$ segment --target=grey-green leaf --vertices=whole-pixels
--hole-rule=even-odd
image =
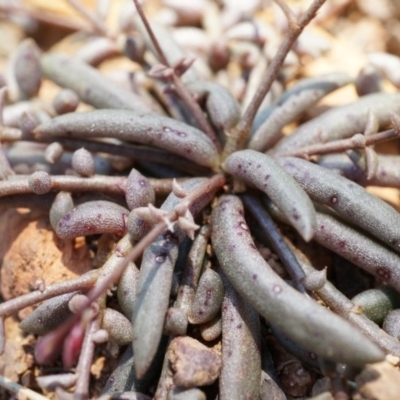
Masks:
[[[399,252],[400,252],[400,214],[391,206],[379,198],[367,192],[364,188],[349,180],[336,174],[329,170],[307,161],[301,159],[290,157],[279,159],[280,164],[293,176],[314,201],[324,204],[332,208],[348,221],[362,228]]]
[[[212,141],[200,130],[177,120],[156,114],[142,114],[127,110],[114,110],[104,109],[85,112],[78,112],[61,115],[39,125],[34,131],[35,136],[48,136],[55,137],[64,136],[85,139],[113,137],[117,139],[155,146],[180,155],[204,166],[215,167],[218,162],[218,153]]]
[[[350,104],[339,107],[335,107],[315,118],[303,124],[289,136],[282,139],[272,151],[273,155],[282,154],[291,149],[296,148],[304,147],[310,144],[321,143],[333,140],[347,138],[359,132],[363,132],[368,120],[368,115],[369,109],[372,109],[379,122],[380,129],[390,124],[390,112],[400,113],[400,93],[376,93],[365,96]]]
[[[305,240],[308,241],[314,236],[316,222],[314,206],[308,196],[300,186],[272,157],[254,150],[243,150],[234,153],[227,158],[224,165],[225,169],[233,175],[256,187],[268,195],[272,202],[286,215],[290,222]]]
[[[268,321],[273,324],[290,338],[296,341],[308,350],[332,361],[357,365],[381,361],[384,357],[383,352],[349,323],[318,304],[313,300],[301,294],[287,284],[279,277],[273,271],[258,252],[251,237],[249,229],[243,217],[243,206],[237,197],[231,195],[222,197],[213,211],[212,218],[212,244],[222,269],[232,284],[242,297],[247,301]]]

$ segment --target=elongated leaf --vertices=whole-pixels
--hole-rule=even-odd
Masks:
[[[324,168],[310,162],[300,159],[290,157],[279,159],[280,164],[296,179],[313,200],[333,208],[337,212],[345,219],[364,229],[400,253],[400,215],[396,210],[379,198],[369,193],[359,185]]]
[[[357,133],[363,132],[368,120],[368,110],[372,109],[379,122],[381,128],[390,124],[390,111],[397,113],[400,112],[400,93],[379,93],[365,96],[353,103],[339,107],[336,107],[303,124],[289,136],[282,139],[272,151],[274,155],[280,154],[294,148],[303,147],[310,144],[321,143],[333,140],[347,138]]]
[[[74,59],[60,54],[46,54],[41,57],[41,69],[44,76],[64,88],[70,89],[77,93],[81,100],[98,108],[131,109],[140,112],[149,112],[154,111],[154,107],[147,103],[138,95],[119,86],[100,73],[98,70],[78,59]]]
[[[372,238],[347,225],[338,218],[325,212],[317,212],[317,230],[314,239],[323,246],[333,251],[349,261],[379,278],[385,281],[392,286],[398,291],[400,291],[400,258],[398,254]]]
[[[238,294],[229,281],[225,277],[224,282],[225,295],[223,303],[222,320],[222,368],[220,378],[220,390],[219,394],[221,400],[240,399],[257,399],[260,393],[261,365],[261,342],[259,316],[252,306],[251,306]]]
[[[110,137],[159,147],[189,159],[201,165],[212,167],[216,165],[218,160],[217,150],[211,140],[201,131],[185,123],[155,114],[141,114],[128,110],[104,110],[65,114],[54,118],[36,127],[34,134],[38,136],[65,136],[81,138],[99,138]]]
[[[61,238],[74,238],[79,236],[83,236],[101,233],[114,233],[123,236],[126,232],[126,221],[129,211],[123,207],[115,203],[107,201],[100,200],[98,201],[90,201],[82,204],[74,208],[59,220],[56,227],[56,233]]]
[[[287,217],[291,223],[306,241],[310,240],[314,234],[315,228],[315,211],[312,202],[304,191],[290,175],[270,156],[251,150],[245,150],[236,152],[227,158],[224,165],[225,169],[233,175],[255,186],[268,195],[271,200]]]
[[[261,151],[265,151],[279,139],[283,127],[294,120],[305,111],[317,103],[323,97],[334,90],[347,84],[352,80],[346,73],[333,73],[321,77],[304,79],[293,88],[282,95],[277,104],[265,120],[258,128],[249,142],[248,147],[255,150]]]
[[[248,227],[243,217],[243,207],[240,200],[234,196],[223,196],[214,210],[212,216],[212,243],[221,267],[229,280],[242,297],[252,305],[259,313],[291,339],[296,341],[310,351],[330,360],[355,365],[361,365],[382,360],[384,355],[379,348],[347,322],[318,304],[313,300],[301,294],[284,282],[264,260],[255,247]]]
[[[178,256],[178,248],[185,235],[182,229],[175,222],[173,232],[167,230],[162,234],[144,251],[140,271],[137,295],[132,319],[133,329],[133,346],[135,357],[135,366],[138,379],[144,376],[153,359],[162,335],[165,317],[168,308],[174,267]],[[171,193],[161,207],[164,210],[171,211],[181,200]],[[196,215],[211,199],[214,193],[210,192],[203,199],[194,204],[195,209],[190,210]],[[182,185],[185,190],[190,190],[205,182],[205,178],[197,178],[186,181]]]
[[[201,276],[194,300],[191,313],[189,315],[189,322],[193,324],[199,324],[207,322],[213,319],[221,309],[224,293],[222,281],[218,273],[211,269],[207,269]]]

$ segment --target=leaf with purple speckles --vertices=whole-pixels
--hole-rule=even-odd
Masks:
[[[255,399],[259,398],[261,373],[261,354],[260,350],[261,344],[260,325],[259,316],[252,306],[239,295],[228,280],[225,277],[224,282],[225,294],[222,309],[222,368],[220,378],[220,389],[219,394],[221,400],[238,399]]]
[[[238,293],[256,309],[264,318],[283,332],[288,337],[321,356],[333,361],[347,363],[351,365],[361,365],[382,360],[384,356],[380,349],[350,324],[320,305],[310,298],[301,294],[290,286],[278,276],[266,262],[255,248],[249,229],[243,217],[243,207],[241,201],[235,196],[229,195],[221,197],[212,214],[212,231],[211,236],[214,250],[223,271]]]
[[[122,236],[126,233],[126,221],[129,211],[123,207],[115,203],[107,201],[90,201],[77,206],[61,218],[59,220],[56,227],[56,234],[61,238],[74,238],[80,236],[84,236],[102,233],[113,233]]]
[[[189,322],[193,324],[199,324],[207,322],[214,318],[220,310],[224,295],[222,279],[217,272],[211,269],[207,269],[201,276],[195,296],[191,311],[189,314]]]
[[[155,200],[155,193],[153,188],[151,185],[149,180],[145,177],[138,171],[136,169],[132,169],[127,179],[126,190],[126,199],[129,209],[132,210],[137,207],[143,207],[148,205],[149,203],[154,204]]]
[[[325,142],[329,140],[336,140],[350,137],[356,133],[363,132],[369,117],[369,110],[371,109],[379,122],[381,128],[390,124],[390,111],[400,113],[400,93],[377,93],[375,94],[367,95],[350,104],[339,107],[335,107],[328,111],[302,125],[289,136],[282,139],[272,151],[274,155],[281,154],[292,149],[303,147],[312,144]]]
[[[155,114],[141,114],[128,110],[114,110],[105,109],[86,112],[63,114],[37,126],[34,131],[35,137],[77,137],[83,139],[111,137],[127,141],[156,146],[189,159],[202,166],[215,167],[218,163],[218,152],[212,141],[200,130],[180,121],[167,117]]]
[[[388,204],[379,198],[369,193],[361,186],[322,167],[307,161],[291,157],[285,157],[278,160],[281,165],[293,176],[313,200],[333,208],[337,212],[346,220],[365,230],[385,243],[390,246],[398,252],[400,252],[400,214]]]
[[[133,330],[133,347],[135,355],[135,365],[137,376],[142,378],[150,366],[155,354],[162,335],[165,317],[167,311],[172,282],[173,271],[178,255],[179,244],[185,237],[184,231],[175,223],[172,231],[166,230],[144,251],[140,271],[137,293],[132,320]],[[195,217],[213,197],[213,192],[204,195],[192,205],[191,210]],[[178,197],[171,193],[160,208],[169,212],[182,202]],[[207,181],[205,178],[194,178],[184,182],[182,186],[188,193]]]
[[[227,171],[233,175],[256,187],[268,195],[274,204],[286,215],[290,222],[307,242],[313,237],[315,229],[315,211],[312,202],[304,191],[296,181],[273,159],[269,156],[252,150],[243,150],[234,153],[226,159],[224,166]]]

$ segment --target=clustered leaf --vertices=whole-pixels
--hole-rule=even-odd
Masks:
[[[127,346],[102,390],[100,399],[205,399],[218,394],[219,399],[285,398],[285,388],[279,386],[269,351],[283,348],[302,363],[310,376],[328,376],[335,399],[341,397],[345,374],[352,379],[351,371],[383,360],[388,353],[400,357],[398,312],[400,287],[400,218],[397,210],[363,188],[367,185],[400,187],[400,156],[380,154],[375,145],[400,137],[399,94],[383,92],[382,74],[398,86],[395,73],[381,60],[400,65],[400,61],[377,54],[369,57],[375,68],[365,67],[356,78],[342,72],[298,80],[294,86],[284,63],[287,54],[326,0],[314,0],[304,12],[292,11],[284,0],[274,0],[287,19],[287,33],[254,92],[252,85],[259,67],[250,55],[255,54],[262,58],[262,43],[269,43],[256,19],[257,33],[248,40],[229,41],[228,35],[241,37],[243,15],[229,14],[230,5],[199,11],[200,4],[171,5],[178,23],[180,18],[193,18],[192,24],[212,30],[211,20],[220,18],[220,26],[212,35],[204,60],[185,55],[169,28],[148,21],[138,0],[123,11],[115,33],[107,27],[102,1],[95,13],[76,0],[68,2],[83,16],[92,39],[75,57],[41,51],[32,39],[22,41],[11,58],[5,88],[0,88],[0,205],[45,210],[59,245],[85,243],[93,253],[96,269],[70,280],[48,284],[45,277],[28,293],[0,304],[0,350],[5,350],[4,319],[25,308],[37,306],[19,325],[25,332],[41,336],[35,348],[36,363],[44,364],[60,360],[71,373],[40,376],[37,384],[45,391],[54,391],[59,398],[85,399],[98,395],[90,385],[91,368],[99,347],[115,353]],[[368,273],[369,286],[351,300],[333,285],[329,267],[308,259],[300,249],[311,250],[316,243]],[[351,103],[330,109],[303,123],[308,111],[326,95],[346,85],[353,85],[361,98]],[[122,48],[139,69],[118,85],[95,66],[120,53]],[[237,63],[241,84],[236,92],[220,84],[231,61]],[[44,77],[61,88],[51,102],[36,100]],[[282,134],[289,124],[298,124],[291,136]],[[259,110],[267,94],[271,94],[269,105]],[[46,21],[58,25],[63,23],[48,15]],[[206,76],[225,68],[220,78]],[[29,15],[22,4],[18,11]],[[31,18],[44,18],[40,12]],[[68,29],[82,29],[73,24]]]

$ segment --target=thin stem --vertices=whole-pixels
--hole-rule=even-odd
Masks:
[[[390,129],[385,131],[366,136],[366,146],[370,146],[387,141],[399,138],[400,134],[400,131],[396,129]]]
[[[95,30],[99,33],[103,35],[107,35],[107,30],[104,24],[104,21],[100,19],[97,15],[93,13],[89,10],[78,0],[67,0],[68,3],[85,18],[92,24]]]
[[[77,379],[76,383],[75,388],[74,400],[84,400],[89,399],[89,394],[90,372],[93,361],[94,354],[95,350],[95,343],[93,340],[93,335],[99,330],[100,326],[99,317],[97,317],[89,323],[86,329],[85,336],[82,346],[81,352],[77,368]]]
[[[103,176],[102,175],[90,177],[69,176],[65,175],[59,175],[55,176],[51,176],[51,190],[56,191],[63,191],[75,193],[88,192],[99,192],[120,195],[125,195],[127,177]],[[25,176],[19,175],[18,177],[9,179],[4,181],[0,181],[0,198],[7,196],[16,195],[29,194],[34,193],[29,184],[29,176]],[[168,178],[164,179],[150,178],[149,181],[157,195],[166,195],[171,191],[173,180]],[[179,182],[188,178],[179,178],[178,181]]]
[[[389,335],[381,329],[364,314],[360,313],[354,312],[357,308],[355,304],[344,295],[329,281],[325,281],[319,289],[315,290],[315,292],[331,310],[350,322],[359,329],[362,333],[383,350],[388,353],[398,356],[400,355],[400,345],[397,339]],[[307,276],[315,272],[316,270],[305,256],[287,239],[285,239],[287,245],[292,250],[302,267]]]
[[[144,13],[142,6],[139,1],[140,0],[133,0],[138,13],[144,25],[153,45],[155,49],[159,59],[163,65],[167,66],[171,66],[170,65],[161,47],[160,46],[158,41],[154,34],[154,33]]]
[[[282,11],[285,15],[288,21],[288,22],[290,29],[296,29],[296,27],[297,23],[295,14],[293,12],[289,6],[288,6],[284,0],[273,0],[281,9]]]
[[[118,280],[122,273],[130,262],[134,262],[143,252],[167,227],[167,222],[163,221],[154,226],[154,228],[139,242],[138,242],[130,252],[108,277],[101,282],[96,284],[95,288],[88,294],[88,300],[87,305],[94,301],[114,283]],[[222,186],[225,181],[224,175],[218,174],[211,178],[209,181],[193,190],[183,201],[190,205],[196,200],[203,195]],[[168,214],[166,220],[169,222],[174,222],[181,216],[174,210]]]
[[[118,254],[121,258],[121,262],[116,264],[112,269],[110,268],[109,273],[105,276],[102,271],[102,278],[97,281],[95,287],[87,294],[87,298],[82,307],[81,312],[73,315],[60,327],[46,335],[39,341],[36,353],[36,358],[40,358],[40,362],[46,362],[54,358],[55,352],[55,346],[60,345],[59,340],[65,339],[73,325],[78,321],[84,311],[88,308],[91,303],[95,301],[113,285],[118,280],[129,263],[134,262],[143,252],[157,237],[163,233],[170,223],[175,222],[182,215],[176,210],[184,203],[188,207],[201,197],[209,193],[222,187],[225,183],[225,177],[221,174],[217,174],[201,185],[200,185],[185,197],[182,202],[178,203],[177,207],[169,213],[163,221],[154,226],[152,230],[137,243],[127,255],[123,254]],[[115,252],[117,256],[118,246]]]
[[[358,149],[362,149],[368,146],[372,146],[380,143],[398,138],[400,133],[393,129],[392,129],[367,136],[365,136],[359,133],[350,138],[331,141],[332,142],[314,144],[280,154],[279,156],[286,157],[288,156],[305,158],[306,159],[313,155],[319,155],[343,152],[347,150]]]
[[[0,375],[0,386],[13,393],[17,394],[18,398],[24,398],[28,400],[49,400],[49,398],[41,395],[41,394],[35,392],[22,386],[17,383],[13,382],[9,379],[5,377]]]
[[[214,132],[211,126],[205,117],[203,112],[197,102],[196,102],[179,77],[174,73],[173,76],[173,80],[176,90],[178,94],[182,99],[188,107],[200,128],[212,141],[216,147],[219,152],[221,149],[221,145]]]
[[[73,192],[98,191],[123,195],[124,196],[127,177],[96,176],[88,178],[73,176],[59,175],[61,176],[51,176],[51,190]],[[4,181],[0,181],[0,197],[11,195],[34,193],[29,184],[29,176],[20,176]]]
[[[93,287],[98,277],[99,273],[96,269],[88,273],[83,275],[78,278],[60,282],[47,286],[44,291],[36,290],[7,301],[0,304],[0,316],[3,318],[14,314],[20,310],[38,303],[53,297],[79,290],[88,290]]]
[[[176,91],[188,107],[200,128],[212,141],[218,150],[219,151],[221,150],[221,146],[211,126],[205,117],[201,109],[181,80],[169,63],[165,54],[153,32],[140,4],[139,0],[133,0],[135,4],[138,13],[143,23],[155,49],[158,57],[162,64],[171,68],[173,72],[172,76],[172,80],[175,86]]]
[[[251,102],[245,111],[239,123],[228,136],[227,142],[223,151],[223,160],[232,153],[237,150],[243,148],[245,142],[250,132],[251,127],[256,114],[261,104],[278,74],[288,53],[295,42],[304,29],[315,16],[320,7],[324,4],[326,0],[315,0],[301,17],[297,23],[292,23],[289,19],[289,30],[285,38],[268,68],[259,88]]]

